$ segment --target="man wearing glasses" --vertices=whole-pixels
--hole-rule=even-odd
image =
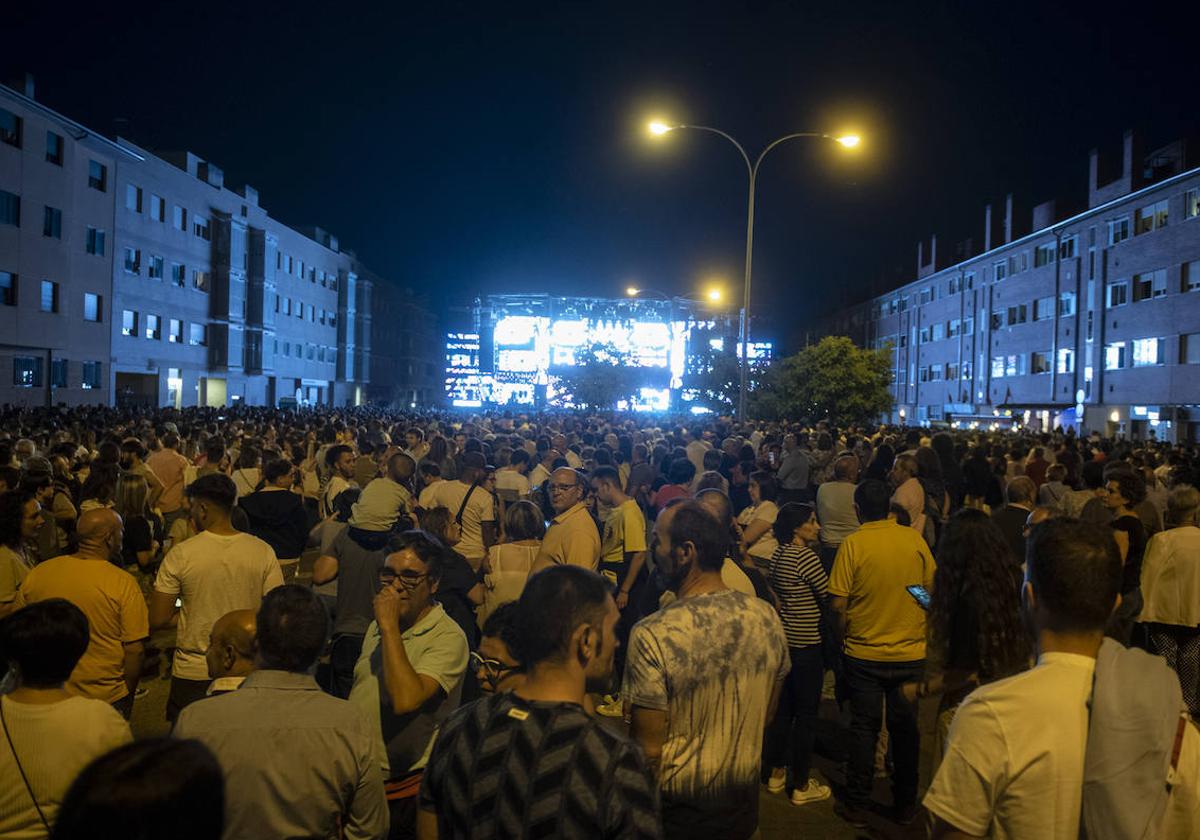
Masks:
[[[355,670],[349,700],[363,712],[377,734],[375,752],[383,773],[392,823],[391,837],[409,837],[415,829],[416,795],[436,732],[442,721],[459,705],[462,680],[468,664],[468,643],[461,629],[435,600],[441,573],[441,545],[422,532],[410,531],[391,537],[384,565],[379,571],[379,589],[373,604],[375,620],[369,625]]]
[[[594,571],[598,570],[601,547],[599,532],[584,503],[584,482],[582,474],[570,467],[563,467],[552,472],[549,486],[552,505],[556,514],[547,531],[540,550],[532,568],[532,574],[554,565],[575,565]]]

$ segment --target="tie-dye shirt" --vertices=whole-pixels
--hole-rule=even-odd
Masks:
[[[774,684],[785,677],[790,667],[785,632],[777,613],[765,602],[740,592],[729,590],[679,600],[638,622],[630,636],[622,695],[635,706],[667,712],[668,720],[660,767],[664,835],[679,836],[701,828],[706,836],[736,839],[749,837],[757,829],[760,764],[764,724]]]

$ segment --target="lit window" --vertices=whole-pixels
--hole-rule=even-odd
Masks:
[[[1105,370],[1111,370],[1120,369],[1125,367],[1126,353],[1126,344],[1122,341],[1107,344],[1105,347]]]
[[[1057,372],[1061,374],[1068,374],[1074,372],[1074,353],[1073,349],[1067,348],[1060,348],[1058,351],[1057,368]]]
[[[90,293],[84,293],[83,312],[85,321],[98,322],[102,320],[102,299],[99,295]]]
[[[148,313],[145,317],[145,323],[144,334],[146,339],[153,340],[159,340],[161,337],[161,320],[160,316]]]
[[[1200,189],[1193,189],[1187,191],[1185,195],[1184,206],[1184,216],[1189,219],[1200,216]]]
[[[59,310],[59,283],[47,280],[41,280],[40,311],[47,313],[57,313]]]
[[[1167,277],[1165,268],[1154,271],[1134,275],[1132,279],[1134,298],[1134,302],[1165,296],[1167,288]]]
[[[1136,214],[1135,233],[1140,235],[1166,226],[1168,221],[1168,201],[1164,199],[1140,208]]]
[[[189,337],[189,343],[193,346],[207,346],[207,325],[193,323],[189,325],[190,330]]]
[[[130,310],[123,310],[122,315],[122,325],[121,332],[122,336],[131,337],[137,337],[138,333],[138,312]]]
[[[107,167],[94,160],[90,160],[89,165],[88,186],[102,192],[106,191],[107,185]]]
[[[1143,338],[1132,341],[1133,366],[1137,367],[1164,364],[1164,352],[1165,338]]]
[[[175,319],[169,319],[168,343],[182,343],[183,339],[182,321]]]
[[[18,387],[43,387],[43,361],[41,357],[19,357],[13,357],[13,386]]]

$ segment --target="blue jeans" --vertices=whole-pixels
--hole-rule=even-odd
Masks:
[[[823,684],[824,672],[822,646],[789,647],[791,670],[782,688],[776,714],[765,730],[763,755],[764,773],[772,769],[787,766],[791,771],[791,789],[802,789],[807,785]]]
[[[886,716],[893,761],[893,804],[899,809],[916,803],[918,782],[919,736],[916,705],[908,703],[899,691],[904,683],[921,680],[924,669],[924,660],[901,662],[880,662],[857,659],[847,655],[844,659],[844,674],[852,712],[849,747],[846,798],[848,804],[860,808],[866,808],[870,800],[874,777],[875,749],[884,714],[884,700],[886,696]]]

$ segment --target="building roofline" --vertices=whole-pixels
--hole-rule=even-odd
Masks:
[[[0,92],[8,95],[25,106],[61,123],[80,134],[72,134],[73,139],[80,141],[90,137],[94,139],[104,146],[140,161],[145,158],[131,150],[71,119],[6,85],[0,84]]]
[[[880,297],[885,297],[910,286],[922,283],[945,273],[961,270],[963,266],[985,258],[996,253],[1043,236],[1060,228],[1074,224],[1089,217],[1103,212],[1115,206],[1174,183],[1200,174],[1200,166],[1198,166],[1108,201],[1070,217],[983,252],[977,255],[933,272],[927,276],[907,281],[889,291],[875,295],[858,305],[867,304]]]

